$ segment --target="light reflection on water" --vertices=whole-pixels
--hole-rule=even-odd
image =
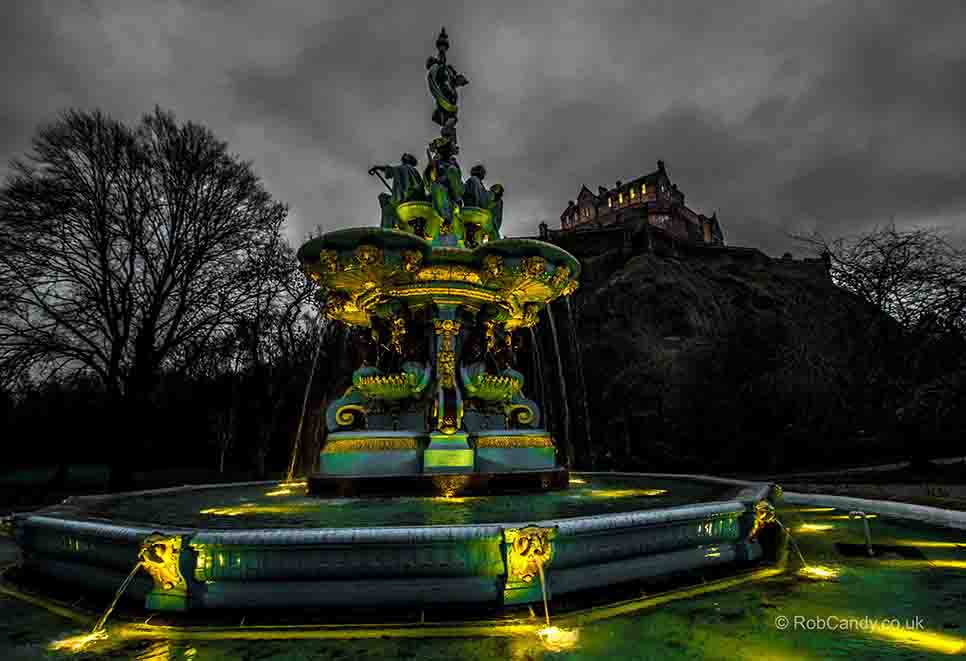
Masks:
[[[226,529],[250,528],[341,527],[396,525],[449,525],[563,518],[676,506],[725,498],[734,490],[728,486],[663,478],[588,475],[574,480],[574,484],[567,490],[525,495],[513,494],[483,497],[317,498],[305,495],[304,489],[280,486],[245,486],[145,495],[132,499],[122,497],[109,499],[90,505],[90,515],[130,523],[146,521],[162,525],[180,525]]]

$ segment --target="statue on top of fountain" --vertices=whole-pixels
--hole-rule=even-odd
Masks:
[[[442,220],[442,226],[438,232],[443,235],[454,234],[457,240],[462,241],[462,227],[459,221],[460,203],[464,193],[464,186],[460,167],[455,157],[459,150],[455,140],[445,136],[433,139],[427,149],[428,162],[424,174],[430,200],[434,209]]]
[[[448,35],[443,27],[436,41],[437,55],[429,57],[426,64],[429,89],[436,103],[436,107],[432,116],[432,121],[440,126],[442,135],[451,138],[455,143],[455,125],[458,120],[458,87],[467,85],[469,81],[451,65],[447,63],[446,54],[449,48]]]
[[[369,169],[368,174],[374,175],[381,171],[387,179],[392,180],[391,193],[380,193],[379,198],[382,215],[381,228],[390,229],[397,227],[399,219],[396,210],[399,204],[411,201],[421,201],[426,199],[423,180],[417,168],[418,160],[411,154],[405,153],[401,155],[400,164],[396,166],[384,165],[375,165]]]
[[[467,80],[445,61],[449,45],[448,36],[443,28],[436,42],[437,55],[429,58],[427,65],[430,91],[437,103],[432,118],[441,128],[441,135],[430,142],[426,151],[428,162],[421,176],[416,167],[416,157],[404,153],[399,166],[377,165],[369,169],[369,175],[378,175],[390,192],[379,194],[382,229],[396,229],[417,235],[439,246],[475,248],[487,241],[499,239],[503,207],[503,188],[499,183],[488,189],[483,182],[487,172],[483,165],[475,165],[468,180],[463,181],[460,166],[456,158],[459,148],[456,134],[458,87],[468,84]],[[392,179],[392,186],[385,179]]]
[[[480,221],[478,231],[492,240],[500,238],[499,230],[502,224],[503,198],[504,187],[499,184],[494,184],[492,188],[488,189],[483,182],[487,173],[485,166],[477,163],[471,170],[471,177],[465,182],[463,200],[464,210],[468,207],[480,209],[489,213],[489,218],[484,214],[475,214],[476,218]]]

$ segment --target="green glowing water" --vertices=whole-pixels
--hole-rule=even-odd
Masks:
[[[580,476],[569,490],[539,494],[452,498],[389,498],[321,499],[305,495],[305,486],[246,486],[173,492],[138,496],[121,496],[83,505],[79,511],[68,505],[71,516],[109,519],[115,522],[146,523],[161,525],[231,529],[254,528],[331,527],[478,524],[563,518],[647,509],[726,499],[736,492],[734,487],[681,480],[632,478],[612,476]]]

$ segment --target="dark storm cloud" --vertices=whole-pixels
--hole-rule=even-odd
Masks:
[[[472,82],[463,90],[460,128],[463,168],[484,160],[492,180],[508,187],[507,232],[532,234],[539,219],[553,223],[583,183],[593,189],[648,172],[661,157],[694,209],[718,212],[731,244],[759,246],[772,254],[793,247],[785,233],[818,229],[832,236],[895,220],[898,225],[934,223],[961,229],[966,202],[966,13],[961,2],[584,3],[502,4],[382,3],[230,3],[129,1],[121,2],[30,2],[4,17],[0,64],[8,89],[0,103],[0,158],[5,161],[26,151],[34,128],[68,107],[99,108],[130,122],[157,104],[210,127],[255,166],[274,195],[291,205],[290,236],[296,241],[318,223],[327,228],[376,223],[378,182],[364,174],[369,165],[411,151],[424,159],[425,142],[434,135],[423,69],[439,26],[446,24],[453,43],[450,59]]]

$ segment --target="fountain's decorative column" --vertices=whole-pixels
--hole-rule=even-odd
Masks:
[[[433,323],[436,340],[435,349],[435,368],[437,388],[434,410],[435,430],[430,433],[430,443],[423,456],[423,472],[431,473],[474,472],[474,454],[469,445],[467,432],[462,429],[463,409],[462,395],[457,382],[457,368],[462,324],[458,318],[458,307],[454,305],[437,305],[438,311]]]

